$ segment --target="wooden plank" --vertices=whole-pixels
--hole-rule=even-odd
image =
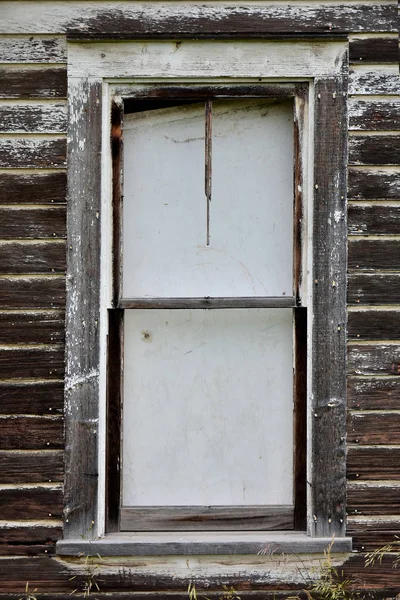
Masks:
[[[394,555],[388,555],[384,556],[381,562],[377,561],[374,565],[365,568],[365,555],[361,553],[354,553],[346,562],[341,570],[343,578],[351,578],[356,581],[362,581],[363,589],[367,589],[373,591],[374,598],[387,598],[388,594],[395,597],[398,587],[398,570],[393,568]]]
[[[55,415],[63,413],[63,396],[64,386],[63,382],[45,381],[38,382],[22,383],[19,382],[7,383],[0,382],[0,394],[1,398],[0,409],[0,414],[26,414],[40,415],[44,414]]]
[[[67,122],[67,107],[65,103],[27,104],[26,103],[20,104],[12,103],[14,104],[0,104],[0,133],[62,133],[66,132]]]
[[[381,374],[390,375],[400,375],[400,345],[374,345],[350,345],[348,349],[348,355],[347,370],[348,374],[367,375]]]
[[[41,344],[58,343],[63,342],[65,337],[64,316],[64,312],[32,312],[28,313],[14,312],[0,312],[0,344],[14,344],[18,343],[31,344]]]
[[[393,304],[398,304],[400,295],[400,273],[350,273],[348,276],[348,304],[368,304],[372,305]]]
[[[400,310],[364,311],[354,312],[352,311],[348,313],[348,339],[373,340],[398,340],[400,336]]]
[[[379,136],[375,135],[363,136],[358,136],[354,135],[349,138],[349,163],[355,165],[399,165],[400,141],[400,135],[385,135]]]
[[[24,208],[1,208],[0,204],[0,239],[7,239],[30,238],[34,239],[47,238],[66,238],[66,209],[64,206],[23,209]]]
[[[356,131],[388,131],[400,129],[400,100],[392,101],[377,101],[354,99],[349,100],[349,129]]]
[[[44,346],[36,348],[23,348],[25,347],[0,349],[0,378],[4,379],[15,378],[44,378],[55,379],[62,378],[64,374],[64,352],[63,347],[55,347]]]
[[[0,242],[0,273],[5,274],[10,274],[59,273],[65,273],[66,266],[65,247],[65,243],[57,243],[54,241],[32,242],[18,241]]]
[[[330,537],[334,534],[343,536],[345,528],[345,431],[346,387],[344,374],[345,370],[346,276],[346,188],[347,140],[346,89],[339,78],[315,81],[316,101],[314,151],[315,155],[314,182],[315,198],[314,202],[313,251],[313,284],[312,394],[313,402],[311,410],[313,415],[311,433],[312,439],[311,462],[313,466],[310,484],[311,513],[314,517],[313,530],[315,535]],[[331,221],[331,216],[335,212],[342,217]],[[335,285],[328,273],[335,273]]]
[[[31,487],[25,487],[21,486],[20,488],[0,489],[0,512],[3,520],[16,520],[37,519],[62,518],[62,490],[57,487],[45,487],[41,486]]]
[[[347,457],[347,477],[351,480],[400,480],[400,447],[395,447],[391,448],[369,447],[364,448],[362,447],[349,446]]]
[[[208,528],[216,531],[283,530],[293,529],[294,521],[294,506],[212,506],[204,507],[196,506],[190,507],[171,506],[167,507],[121,507],[121,531],[203,531]]]
[[[386,239],[374,240],[355,238],[350,238],[348,246],[348,269],[357,269],[370,270],[374,269],[381,270],[399,270],[399,264],[397,259],[400,251],[400,239]]]
[[[8,36],[0,37],[0,63],[67,63],[67,51],[65,38],[61,36],[57,37],[30,35],[23,37],[20,36],[16,37]]]
[[[348,171],[348,192],[349,198],[364,200],[381,199],[386,199],[391,200],[396,199],[400,199],[400,172],[388,171],[372,169],[359,169],[350,167]]]
[[[63,448],[63,421],[61,417],[43,417],[5,416],[0,418],[0,430],[1,434],[0,443],[0,449],[58,449]]]
[[[365,413],[361,411],[349,414],[348,419],[348,435],[347,439],[348,443],[354,443],[367,445],[378,444],[384,445],[391,444],[400,444],[400,414],[396,412],[388,412],[382,413],[375,411],[371,413]]]
[[[39,172],[26,174],[22,172],[12,173],[0,173],[0,204],[39,204],[62,203],[66,203],[66,172],[57,172],[43,173]]]
[[[399,513],[400,505],[400,490],[398,484],[377,484],[369,483],[361,484],[349,483],[347,491],[347,498],[348,502],[347,506],[349,514],[372,515],[391,515]]]
[[[0,453],[0,484],[6,484],[11,483],[15,484],[53,482],[63,482],[63,451],[56,451],[30,452],[32,451],[20,452],[6,451],[2,450]]]
[[[400,409],[400,380],[395,377],[373,378],[348,377],[347,381],[348,399],[349,408],[353,410],[383,410]]]
[[[82,35],[87,27],[88,34],[93,36],[97,28],[107,36],[113,31],[120,36],[125,34],[128,40],[133,35],[151,36],[156,34],[175,37],[184,35],[201,36],[221,35],[231,31],[242,34],[254,35],[265,30],[283,33],[287,31],[297,32],[308,31],[312,33],[326,32],[330,34],[351,31],[359,32],[369,31],[396,32],[396,7],[391,4],[377,4],[371,9],[371,3],[341,3],[334,6],[329,5],[315,6],[302,2],[296,2],[295,7],[289,3],[278,6],[269,2],[264,8],[257,5],[240,7],[231,2],[222,8],[213,2],[196,3],[187,6],[167,3],[154,6],[141,2],[129,5],[113,2],[102,2],[100,6],[87,1],[76,2],[55,2],[44,9],[41,5],[32,5],[29,26],[26,21],[27,2],[21,2],[14,8],[4,5],[0,33],[62,33],[69,29],[77,29],[77,35]],[[218,28],[218,20],[222,22]]]
[[[356,205],[352,204],[348,206],[348,232],[353,235],[361,235],[400,234],[400,205],[372,205],[368,206],[364,205]]]
[[[8,67],[3,65],[0,68],[0,98],[18,98],[22,99],[33,98],[66,98],[67,92],[67,73],[66,68],[46,68],[30,67],[29,69],[12,66]]]
[[[375,516],[364,517],[354,516],[348,517],[348,534],[352,536],[353,542],[353,548],[359,551],[368,552],[388,544],[393,544],[393,542],[399,538],[400,530],[400,521],[389,517]]]
[[[398,41],[397,37],[383,37],[376,36],[368,38],[360,38],[352,37],[349,42],[349,60],[350,64],[360,63],[360,61],[367,63],[376,63],[380,64],[385,63],[398,63]]]
[[[16,138],[10,139],[1,138],[0,141],[0,168],[66,168],[66,140],[64,139],[20,139]]]
[[[370,66],[366,68],[358,67],[353,67],[349,74],[349,95],[400,95],[400,81],[398,71],[398,65],[389,65],[383,68]]]
[[[4,276],[0,278],[0,307],[8,309],[41,308],[63,308],[65,305],[65,279],[62,277],[22,277],[18,278],[14,277],[10,278]]]
[[[49,555],[55,554],[55,542],[62,537],[62,527],[58,526],[46,526],[42,525],[16,526],[11,524],[6,526],[0,524],[0,556],[25,555],[31,556],[48,554]]]
[[[65,538],[80,536],[85,531],[89,537],[96,537],[97,524],[98,458],[99,329],[100,311],[100,220],[96,216],[101,213],[100,165],[101,155],[101,104],[98,100],[101,95],[101,83],[84,80],[70,81],[69,95],[70,99],[70,124],[68,134],[71,141],[68,147],[69,172],[68,239],[67,243],[69,284],[67,299],[66,326],[68,333],[66,348],[66,419],[65,423],[66,443],[65,467],[66,473],[65,498]],[[80,141],[86,139],[86,153],[80,151]]]
[[[224,297],[182,298],[124,298],[119,301],[120,308],[129,309],[141,308],[152,309],[205,309],[209,308],[216,309],[239,308],[282,308],[295,307],[296,303],[296,298],[283,296],[281,297]]]

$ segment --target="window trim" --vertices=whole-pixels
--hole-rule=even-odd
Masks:
[[[104,273],[111,273],[110,257],[101,257],[100,245],[104,243],[108,214],[104,201],[111,194],[111,182],[105,173],[109,119],[105,106],[109,106],[113,86],[122,93],[125,86],[141,77],[133,79],[132,66],[128,67],[127,52],[137,56],[138,42],[126,44],[70,44],[68,53],[70,118],[68,152],[68,238],[66,372],[66,453],[64,541],[59,543],[59,551],[68,554],[71,544],[82,536],[95,539],[104,534],[104,512],[103,493],[104,463],[98,447],[104,447],[105,440],[100,417],[104,380],[100,367],[104,359],[104,301],[109,293],[104,282]],[[262,81],[290,82],[297,78],[309,82],[314,91],[313,121],[317,131],[312,140],[314,147],[314,177],[307,187],[314,192],[313,214],[313,253],[312,326],[312,352],[310,359],[311,404],[307,409],[308,428],[311,433],[308,440],[308,500],[307,517],[308,547],[319,540],[326,545],[333,535],[343,540],[342,548],[350,549],[352,542],[345,537],[345,403],[346,249],[347,78],[347,44],[336,42],[305,42],[288,44],[248,41],[257,56],[263,55]],[[257,60],[247,63],[245,59],[230,76],[232,81],[257,81],[260,77]],[[292,61],[290,67],[276,55],[283,46]],[[157,64],[162,74],[157,78],[172,77],[166,66]],[[209,81],[219,82],[213,64]],[[236,52],[237,42],[231,48],[225,51]],[[178,48],[184,50],[184,41]],[[318,54],[317,46],[324,48]],[[314,125],[308,123],[311,133]]]

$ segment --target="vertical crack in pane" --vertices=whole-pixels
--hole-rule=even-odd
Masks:
[[[207,204],[207,246],[210,245],[210,208],[212,184],[212,100],[206,100],[205,105],[205,192]]]

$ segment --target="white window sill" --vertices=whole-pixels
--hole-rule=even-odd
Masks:
[[[146,532],[134,533],[130,532],[109,534],[100,539],[92,541],[79,539],[61,540],[57,542],[57,555],[76,556],[82,555],[89,556],[151,556],[174,555],[194,555],[263,554],[288,553],[292,554],[303,553],[322,553],[331,542],[331,538],[311,538],[304,532],[239,532],[235,533],[225,532]],[[352,551],[352,541],[350,537],[334,538],[333,553],[343,553]]]

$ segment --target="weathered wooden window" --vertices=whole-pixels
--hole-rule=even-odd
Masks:
[[[116,251],[116,296],[120,333],[109,359],[115,371],[121,370],[122,428],[122,466],[120,526],[122,530],[214,529],[305,529],[305,400],[306,310],[300,283],[301,259],[301,194],[294,194],[294,180],[301,189],[300,153],[294,91],[280,88],[281,98],[270,98],[274,91],[262,86],[254,90],[250,87],[224,97],[198,99],[194,88],[190,101],[169,98],[168,102],[127,99],[123,117],[115,107],[117,129],[122,125],[123,155],[115,148],[114,165],[122,165],[122,178],[115,187],[116,239],[121,239],[120,252]],[[111,405],[116,388],[108,392]],[[123,201],[117,196],[123,189]]]

